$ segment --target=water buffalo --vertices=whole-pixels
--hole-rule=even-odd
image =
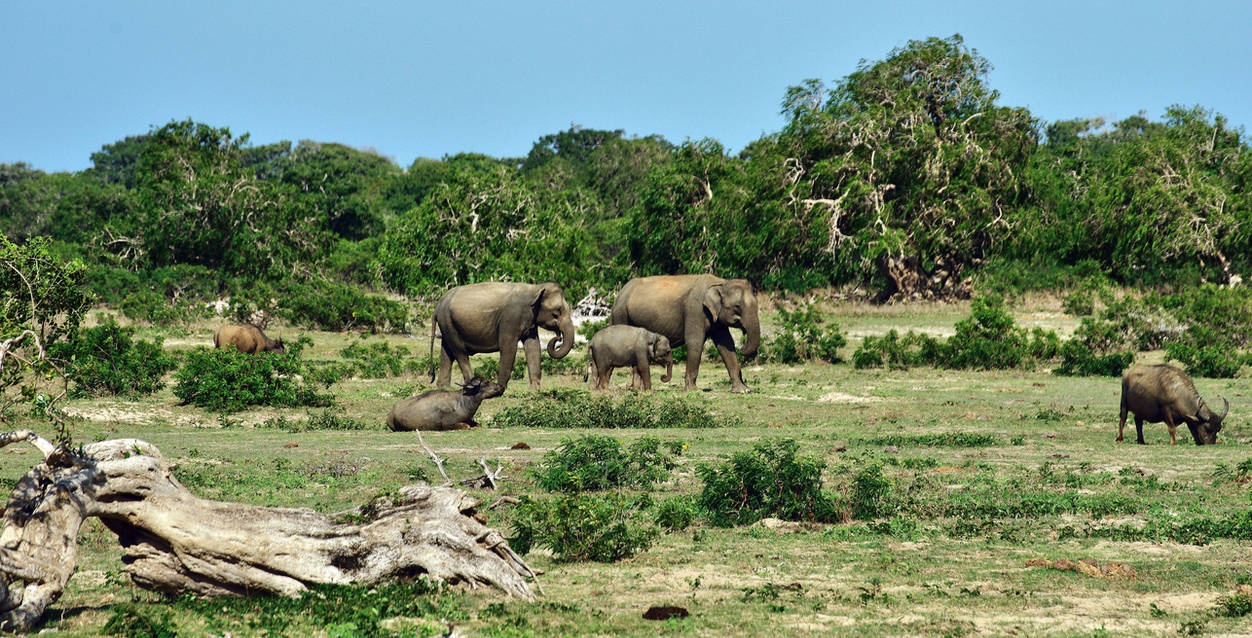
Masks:
[[[258,326],[248,323],[241,324],[229,324],[219,327],[215,332],[213,338],[215,348],[222,349],[233,347],[242,353],[254,354],[262,352],[272,352],[283,353],[285,349],[282,339],[269,339]]]
[[[1144,444],[1143,431],[1143,422],[1158,423],[1164,421],[1168,427],[1171,446],[1176,444],[1176,425],[1181,421],[1187,424],[1197,445],[1214,444],[1230,405],[1223,397],[1224,407],[1220,414],[1212,412],[1196,389],[1191,378],[1177,368],[1167,365],[1140,365],[1129,368],[1123,375],[1119,427],[1116,441],[1123,442],[1123,432],[1128,411],[1134,413],[1138,444]]]
[[[386,418],[386,424],[392,431],[435,430],[460,430],[475,427],[473,417],[483,400],[500,396],[506,388],[497,382],[486,381],[476,376],[459,391],[431,390],[416,396],[407,398],[397,403]]]

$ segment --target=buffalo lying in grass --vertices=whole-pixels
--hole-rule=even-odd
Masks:
[[[474,377],[458,391],[433,390],[402,400],[395,405],[387,417],[386,424],[392,431],[435,430],[453,430],[468,429],[476,425],[473,417],[483,400],[501,395],[506,388],[497,382],[485,381],[480,377]]]

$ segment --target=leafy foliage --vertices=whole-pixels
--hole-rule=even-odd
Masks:
[[[297,407],[298,406],[329,406],[333,397],[319,392],[306,381],[297,383],[295,377],[304,373],[308,367],[300,356],[306,341],[288,344],[284,353],[243,354],[233,349],[210,349],[199,347],[187,353],[185,362],[176,374],[175,396],[187,403],[218,412],[235,412],[254,405]]]
[[[547,390],[539,393],[537,400],[525,405],[506,408],[492,416],[492,425],[496,427],[589,428],[634,428],[645,429],[668,428],[700,428],[723,427],[731,423],[728,418],[714,415],[697,402],[685,399],[662,400],[638,395],[627,396],[618,401],[606,396],[594,396],[585,391]]]
[[[99,326],[80,330],[73,340],[53,344],[49,351],[51,355],[64,362],[66,374],[72,380],[71,395],[76,396],[96,396],[117,395],[133,397],[152,393],[161,388],[164,375],[178,366],[177,358],[163,349],[161,337],[153,341],[134,339],[135,328],[119,326],[111,316],[107,322]]]
[[[649,548],[660,532],[646,522],[639,502],[612,493],[602,495],[575,494],[558,496],[543,500],[525,498],[518,506],[513,520],[514,536],[509,538],[510,545],[519,553],[527,553],[533,547],[549,548],[557,560],[563,562],[589,561],[612,562],[633,556]]]
[[[822,472],[826,463],[815,457],[807,457],[798,455],[798,443],[790,439],[764,441],[754,445],[751,451],[735,453],[728,461],[718,465],[702,464],[696,470],[704,484],[699,502],[713,524],[722,527],[749,524],[769,516],[796,521],[828,521],[833,519],[833,506],[829,497],[822,492]]]
[[[812,302],[789,311],[781,306],[778,310],[782,327],[766,342],[763,357],[767,360],[790,364],[816,359],[836,364],[842,360],[838,352],[846,343],[846,339],[835,323],[823,327],[824,319],[820,310]]]
[[[616,438],[599,435],[585,435],[575,439],[565,439],[557,449],[547,453],[531,472],[540,488],[554,492],[576,492],[628,487],[647,488],[666,479],[675,465],[671,456],[661,449],[661,439],[649,436],[641,437],[624,450]]]

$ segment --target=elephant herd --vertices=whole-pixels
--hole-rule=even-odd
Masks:
[[[750,391],[744,382],[730,328],[743,331],[744,341],[741,351],[746,358],[755,355],[760,343],[760,324],[753,286],[745,279],[729,280],[710,275],[647,276],[630,280],[618,293],[609,321],[611,328],[592,338],[590,351],[598,387],[604,387],[612,367],[632,366],[646,389],[650,389],[649,362],[667,363],[666,383],[672,372],[671,348],[687,344],[685,389],[694,390],[705,341],[712,338],[730,376],[733,393]],[[437,328],[441,336],[437,386],[448,386],[454,359],[467,383],[472,379],[470,354],[500,352],[498,384],[507,386],[520,342],[523,348],[531,389],[539,388],[541,348],[538,333],[540,326],[559,335],[546,344],[549,357],[566,357],[573,345],[575,333],[572,312],[560,286],[554,283],[537,284],[495,282],[462,285],[446,293],[435,307],[431,330],[431,360]]]
[[[523,347],[531,389],[539,388],[541,350],[538,327],[558,333],[546,346],[549,356],[561,359],[571,351],[575,335],[572,311],[558,283],[488,282],[454,287],[435,306],[430,338],[432,359],[437,325],[440,342],[437,387],[449,386],[453,359],[459,365],[465,382],[459,391],[432,390],[397,403],[386,421],[393,430],[468,428],[481,401],[502,394],[509,382],[519,342]],[[751,284],[745,279],[726,280],[712,275],[677,275],[634,278],[618,292],[607,326],[590,339],[588,361],[595,388],[606,389],[613,367],[632,367],[638,387],[651,390],[650,364],[666,364],[662,383],[672,379],[673,347],[686,345],[685,390],[694,390],[705,342],[712,338],[730,377],[733,393],[747,392],[730,329],[742,330],[745,339],[739,352],[749,358],[757,352],[761,337],[757,301]],[[1188,376],[1172,366],[1133,366],[1123,374],[1120,421],[1116,440],[1121,442],[1128,413],[1135,416],[1138,443],[1144,444],[1142,422],[1166,422],[1172,444],[1176,442],[1176,424],[1187,424],[1197,445],[1215,443],[1230,405],[1225,401],[1220,414],[1210,409]],[[234,347],[243,352],[283,351],[282,340],[271,340],[253,325],[222,326],[213,337],[216,348]],[[473,375],[469,360],[470,354],[500,352],[498,380],[491,383]]]

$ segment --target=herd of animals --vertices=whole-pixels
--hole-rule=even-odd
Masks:
[[[476,424],[472,418],[483,401],[505,393],[520,342],[532,390],[541,384],[539,327],[558,334],[546,346],[549,357],[562,358],[572,350],[575,333],[572,311],[559,285],[551,283],[488,282],[455,287],[438,300],[431,323],[431,359],[438,330],[441,343],[437,387],[449,386],[453,360],[460,366],[464,381],[459,390],[432,390],[398,401],[385,420],[388,427],[395,431],[468,429]],[[743,331],[744,342],[738,353],[751,358],[760,345],[760,325],[753,286],[745,279],[728,280],[709,275],[676,275],[633,278],[618,292],[607,326],[589,340],[588,372],[593,388],[606,390],[614,367],[631,367],[636,389],[651,390],[650,365],[666,365],[663,384],[672,379],[673,347],[687,345],[685,390],[694,390],[705,341],[712,338],[730,377],[733,393],[747,392],[730,328]],[[1186,423],[1196,445],[1215,444],[1230,405],[1224,398],[1221,413],[1213,412],[1185,372],[1168,365],[1135,365],[1123,372],[1117,441],[1121,443],[1128,413],[1134,416],[1138,444],[1144,444],[1143,422],[1167,424],[1171,445],[1177,443],[1176,427]],[[215,348],[235,348],[242,353],[283,352],[283,340],[268,338],[256,325],[230,324],[220,327],[213,336]],[[494,382],[473,375],[469,361],[470,354],[500,352],[499,377]]]

